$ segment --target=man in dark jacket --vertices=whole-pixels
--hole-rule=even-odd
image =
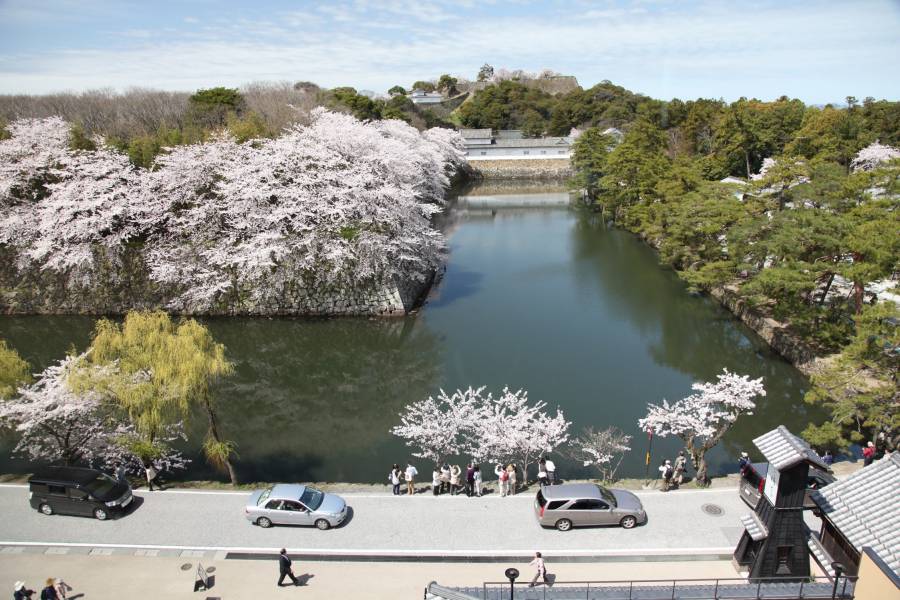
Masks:
[[[294,576],[292,569],[292,562],[286,553],[286,549],[282,548],[280,552],[279,559],[280,576],[278,582],[278,587],[282,586],[285,577],[289,577],[295,586],[300,585],[300,581]]]

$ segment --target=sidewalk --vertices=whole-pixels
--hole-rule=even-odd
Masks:
[[[205,569],[213,568],[214,584],[209,591],[192,592],[198,559],[125,556],[58,556],[50,554],[3,555],[0,559],[0,590],[11,594],[15,580],[24,580],[31,589],[40,590],[47,577],[60,577],[74,588],[69,597],[80,594],[83,600],[113,600],[117,598],[149,598],[160,600],[220,598],[224,600],[245,600],[257,598],[350,599],[420,599],[427,584],[433,581],[449,586],[480,585],[485,581],[503,581],[503,570],[510,566],[518,567],[524,579],[531,577],[530,557],[524,556],[519,562],[507,564],[387,563],[293,562],[296,575],[309,574],[308,586],[276,588],[278,565],[276,560],[204,560],[202,564]],[[548,559],[548,572],[555,575],[558,581],[657,579],[732,578],[739,576],[728,561],[585,563],[554,564]]]

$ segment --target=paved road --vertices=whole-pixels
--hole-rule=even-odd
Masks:
[[[298,552],[336,552],[464,555],[528,553],[537,548],[549,552],[573,554],[629,554],[721,552],[734,548],[742,530],[738,518],[749,511],[733,489],[638,492],[649,515],[648,524],[629,530],[613,527],[577,529],[565,533],[538,527],[533,514],[533,493],[507,498],[492,497],[476,498],[424,495],[395,497],[387,495],[344,494],[354,514],[342,527],[324,532],[314,528],[280,527],[265,529],[252,525],[242,516],[246,493],[189,491],[139,492],[135,509],[121,519],[105,522],[79,517],[42,515],[29,507],[26,487],[4,485],[0,487],[0,546],[11,543],[179,547],[183,548],[270,551],[283,546]],[[723,508],[723,514],[714,517],[700,509],[707,502]]]

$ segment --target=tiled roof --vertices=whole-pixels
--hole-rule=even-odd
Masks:
[[[808,461],[825,470],[830,470],[829,466],[814,452],[806,442],[790,433],[783,425],[753,440],[753,442],[769,462],[778,470],[783,470],[803,461]]]
[[[819,490],[812,492],[811,496],[824,515],[859,552],[868,545],[896,573],[900,575],[900,500],[900,453],[895,452],[862,469],[843,480],[831,484]]]
[[[521,139],[525,136],[522,130],[498,130],[497,135],[498,139]]]
[[[755,513],[751,513],[741,517],[740,520],[751,537],[754,541],[758,541],[764,539],[768,536],[768,531],[766,527]]]
[[[459,131],[460,135],[464,138],[477,138],[481,139],[486,138],[492,138],[492,130],[488,128],[486,129],[460,129]]]

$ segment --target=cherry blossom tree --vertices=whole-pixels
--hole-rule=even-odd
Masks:
[[[67,147],[68,126],[59,118],[17,121],[10,125],[11,139],[0,141],[0,243],[14,249],[19,269],[47,270],[66,276],[65,280],[87,287],[121,269],[124,255],[136,252],[152,281],[159,285],[171,310],[199,314],[224,305],[234,312],[259,312],[259,306],[285,306],[298,289],[331,291],[427,279],[442,260],[445,244],[442,235],[431,226],[430,217],[440,210],[450,174],[465,162],[460,136],[442,128],[421,133],[399,120],[363,123],[350,116],[316,109],[308,126],[290,125],[279,138],[238,143],[226,133],[201,144],[173,147],[157,159],[152,170],[135,169],[122,154],[102,145],[96,151],[73,151]]]
[[[458,390],[449,396],[443,389],[437,397],[433,397],[408,405],[400,415],[401,424],[392,428],[391,433],[406,440],[406,445],[417,450],[412,455],[430,460],[436,465],[440,465],[449,457],[473,451],[473,425],[483,418],[485,399],[482,395],[484,387],[474,389],[470,387],[466,391]]]
[[[630,443],[632,436],[627,435],[615,427],[608,427],[602,430],[596,430],[592,427],[587,427],[581,435],[570,442],[570,457],[584,461],[584,466],[593,465],[599,472],[603,481],[614,481],[616,472],[624,457],[625,453],[631,450]]]
[[[663,437],[674,435],[684,440],[686,450],[690,453],[693,467],[697,470],[697,480],[702,483],[708,483],[705,453],[716,445],[741,415],[751,415],[755,407],[754,398],[766,395],[761,378],[752,380],[747,376],[740,376],[725,369],[716,383],[696,383],[691,387],[697,392],[670,405],[664,399],[661,405],[649,404],[647,417],[637,421],[641,429]]]
[[[476,458],[502,462],[511,461],[520,466],[527,480],[528,467],[537,462],[541,455],[550,452],[569,441],[569,423],[558,408],[553,416],[544,410],[548,405],[542,400],[530,405],[526,390],[512,391],[505,387],[498,399],[489,395],[484,400],[480,419],[474,423],[472,453]]]
[[[884,163],[900,158],[900,150],[890,146],[882,145],[877,141],[859,151],[850,164],[851,170],[855,172],[860,171],[872,171]]]
[[[44,370],[33,384],[20,388],[18,395],[10,399],[0,402],[0,421],[16,430],[21,436],[13,452],[33,460],[61,461],[67,465],[82,462],[90,456],[99,438],[103,438],[107,430],[105,418],[101,413],[101,397],[94,393],[73,393],[67,383],[67,377],[77,361],[77,357],[70,356]]]

